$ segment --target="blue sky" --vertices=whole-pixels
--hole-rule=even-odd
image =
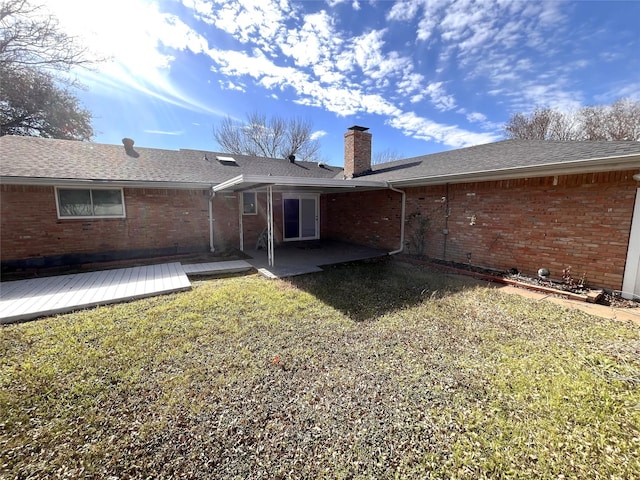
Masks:
[[[640,99],[640,1],[402,0],[398,1],[362,0],[291,1],[285,0],[111,0],[105,3],[82,0],[45,0],[45,5],[59,19],[62,29],[79,37],[95,54],[111,58],[91,71],[80,70],[73,72],[87,87],[77,95],[94,116],[95,142],[118,144],[124,136],[134,138],[136,146],[175,149],[184,148],[217,150],[211,128],[226,116],[242,120],[250,111],[311,120],[324,162],[342,165],[344,131],[352,124],[371,128],[374,153],[388,150],[407,157],[501,140],[503,125],[514,112],[528,112],[539,105],[570,111],[585,105],[610,103],[621,97]]]

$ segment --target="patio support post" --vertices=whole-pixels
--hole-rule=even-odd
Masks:
[[[274,250],[273,227],[273,204],[272,187],[270,184],[267,189],[267,213],[268,227],[268,262],[269,266],[274,266]]]

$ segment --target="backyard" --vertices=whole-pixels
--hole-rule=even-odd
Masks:
[[[274,281],[254,275],[198,280],[191,291],[6,326],[0,328],[0,479],[86,478],[349,479],[640,478],[640,325],[596,318],[577,311],[504,293],[479,283],[392,260],[339,266],[320,273]]]

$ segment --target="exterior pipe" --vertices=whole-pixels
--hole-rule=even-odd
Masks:
[[[398,189],[394,188],[392,185],[388,184],[388,188],[393,191],[400,193],[402,195],[401,214],[400,242],[400,245],[398,249],[390,252],[389,251],[388,255],[394,255],[400,253],[404,250],[405,234],[405,219],[406,199],[406,195],[405,191]]]
[[[213,253],[215,252],[214,241],[214,233],[213,224],[214,220],[213,215],[213,200],[215,196],[215,192],[212,189],[208,204],[209,214],[209,224],[210,246],[210,252]]]
[[[238,195],[238,210],[239,218],[238,216],[239,228],[239,247],[240,251],[244,252],[244,241],[243,218],[243,209],[242,198],[243,196],[241,191]],[[256,203],[257,201],[257,195],[256,197]]]

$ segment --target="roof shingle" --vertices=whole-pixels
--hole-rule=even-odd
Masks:
[[[222,163],[216,160],[216,155],[229,155],[219,152],[192,150],[168,150],[138,147],[133,147],[134,155],[126,152],[124,146],[75,141],[15,136],[0,136],[0,177],[25,177],[47,179],[83,180],[87,179],[128,182],[169,182],[174,183],[217,184],[241,174],[323,178],[332,178],[343,170],[339,167],[321,166],[314,162],[306,162],[248,156],[244,155],[233,155],[237,164]]]
[[[558,141],[536,140],[507,140],[498,142],[410,158],[373,166],[372,172],[366,176],[371,179],[391,182],[409,179],[471,174],[479,172],[494,172],[531,167],[539,167],[568,164],[573,162],[622,157],[632,155],[640,155],[640,142],[634,141]]]

